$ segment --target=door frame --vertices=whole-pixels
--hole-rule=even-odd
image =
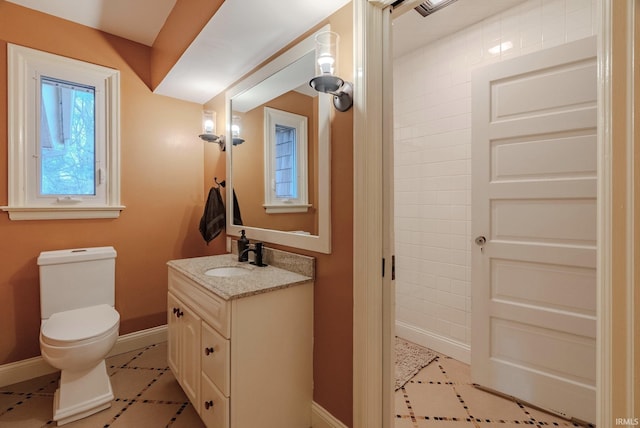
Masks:
[[[388,274],[384,279],[380,273],[382,259],[390,260],[392,255],[382,242],[390,238],[379,239],[393,229],[393,218],[384,217],[392,189],[386,188],[381,171],[393,171],[393,158],[382,155],[393,151],[391,101],[384,98],[390,94],[390,18],[391,0],[353,0],[354,16],[354,145],[353,358],[353,428],[393,428],[393,393],[391,389],[393,354],[390,349],[393,318]],[[633,138],[635,132],[633,63],[636,4],[639,0],[607,0],[597,0],[598,54],[598,231],[597,292],[598,296],[597,347],[597,426],[608,426],[613,419],[634,417],[634,381],[639,374],[634,372],[635,343],[634,322],[638,316],[633,304],[635,279],[634,262],[638,244],[634,243],[635,217],[634,172],[640,175],[640,168],[629,155],[626,161],[613,157],[619,151],[634,155]],[[622,41],[626,51],[613,57],[613,26],[624,31]],[[625,105],[624,117],[614,123],[624,127],[623,135],[614,134],[612,106]],[[614,222],[614,198],[620,198],[624,203],[623,222]],[[615,59],[626,68],[618,72],[626,78],[617,81],[614,93],[612,63]],[[399,8],[408,9],[418,4],[420,0],[407,0]],[[627,166],[623,177],[614,176],[614,170]],[[613,183],[624,188],[623,194],[613,192]],[[612,259],[614,251],[618,252],[615,266]],[[616,334],[614,328],[623,328],[623,334]],[[613,289],[614,277],[621,278]],[[614,307],[617,321],[614,326]]]

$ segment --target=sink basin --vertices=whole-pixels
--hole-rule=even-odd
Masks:
[[[246,268],[233,266],[227,266],[225,267],[218,267],[210,269],[205,271],[205,275],[213,277],[230,277],[239,276],[247,274],[251,272],[251,270]]]

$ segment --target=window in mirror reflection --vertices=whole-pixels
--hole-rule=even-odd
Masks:
[[[276,134],[274,190],[276,198],[281,199],[296,199],[298,194],[297,189],[297,180],[294,179],[297,175],[296,166],[296,128],[278,124],[276,124],[275,130]]]
[[[309,208],[307,191],[308,187],[307,158],[307,117],[267,107],[265,111],[265,206],[267,213],[304,212]]]

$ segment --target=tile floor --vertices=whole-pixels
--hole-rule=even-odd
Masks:
[[[395,428],[485,428],[494,427],[507,428],[525,425],[533,427],[577,427],[581,426],[503,398],[475,389],[470,380],[469,366],[447,357],[440,355],[432,363],[423,369],[401,389],[396,392],[396,419]],[[204,426],[168,368],[166,361],[166,342],[106,359],[115,397],[111,408],[87,418],[65,425],[70,428],[158,428],[162,427],[181,428],[200,428]],[[53,394],[57,386],[58,374],[54,374],[0,388],[0,428],[36,428],[57,426],[51,419],[52,413]]]
[[[165,342],[142,349],[108,358],[107,363],[115,398],[110,408],[84,419],[63,426],[71,428],[159,428],[163,427],[180,428],[199,428],[204,426],[167,366],[166,357],[167,350]],[[56,423],[51,420],[52,416],[53,395],[57,386],[58,374],[54,374],[0,388],[0,428],[30,428],[55,427]]]
[[[512,400],[491,394],[475,388],[471,382],[469,365],[439,354],[434,361],[424,368],[403,387],[395,392],[396,417],[395,428],[506,428],[527,426],[544,428],[549,427],[583,427],[583,426],[528,407]]]

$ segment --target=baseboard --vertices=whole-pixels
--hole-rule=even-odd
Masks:
[[[128,352],[158,343],[167,341],[167,325],[160,326],[127,334],[119,337],[116,343],[108,356],[108,357]]]
[[[442,336],[396,320],[396,327],[395,329],[397,336],[431,349],[437,352],[448,356],[464,363],[470,364],[470,346]]]
[[[0,366],[0,387],[24,381],[58,371],[45,362],[41,356],[40,356]],[[153,344],[162,342],[167,340],[167,325],[156,327],[120,336],[108,356],[112,356],[142,348]]]
[[[337,419],[334,416],[321,406],[315,402],[312,402],[312,428],[347,428],[347,426]]]

